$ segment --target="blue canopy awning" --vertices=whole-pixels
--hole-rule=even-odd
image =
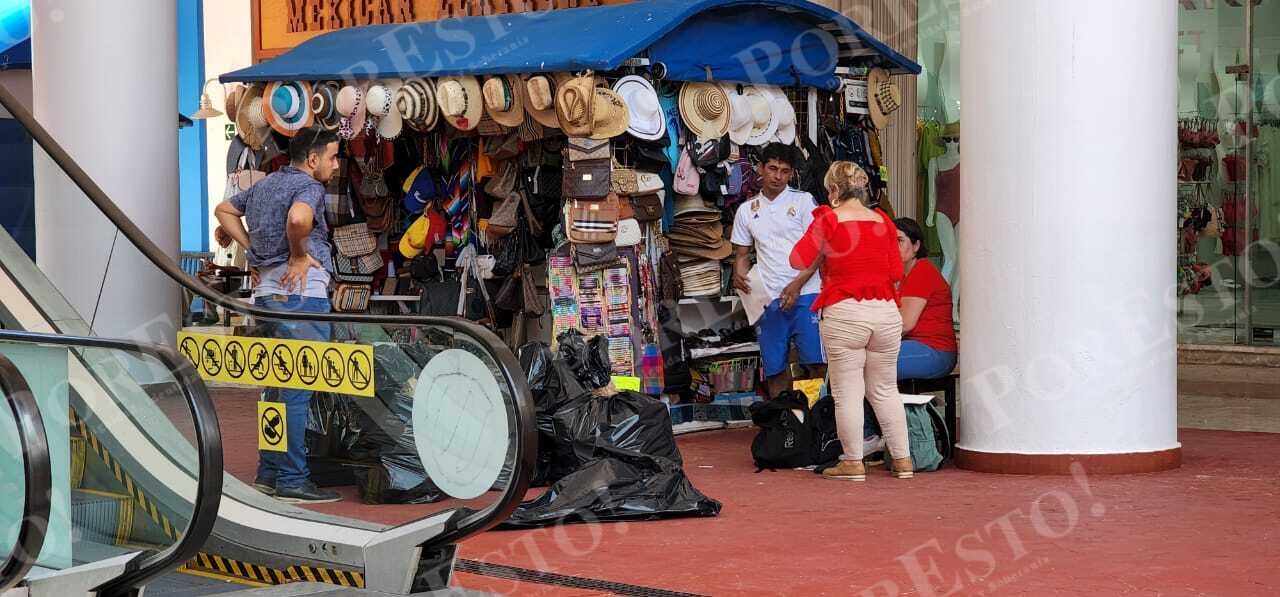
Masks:
[[[30,70],[32,66],[31,43],[30,38],[23,40],[10,48],[0,53],[0,71],[11,70]]]
[[[919,74],[921,66],[889,48],[842,14],[804,0],[650,0],[615,5],[390,25],[367,26],[334,31],[312,38],[277,58],[221,76],[223,82],[314,80],[361,80],[418,76],[480,75],[618,69],[628,59],[646,54],[652,63],[663,63],[669,80],[712,80],[837,89],[836,66],[881,66],[896,74]]]

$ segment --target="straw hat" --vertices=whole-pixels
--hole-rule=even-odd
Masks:
[[[487,114],[495,121],[502,125],[513,128],[518,127],[525,118],[524,107],[523,82],[517,76],[509,75],[502,75],[488,78],[483,85],[482,93]]]
[[[254,150],[262,150],[271,130],[266,118],[263,97],[263,86],[255,84],[247,87],[240,97],[240,101],[236,111],[236,122],[238,134],[247,146]]]
[[[612,88],[627,105],[629,112],[629,124],[627,132],[640,140],[657,140],[666,135],[666,118],[659,101],[658,94],[650,82],[642,77],[631,75],[619,79]]]
[[[316,86],[312,95],[310,106],[317,124],[326,130],[336,130],[339,125],[340,115],[337,109],[336,101],[339,90],[337,83],[327,82]]]
[[[293,137],[302,129],[310,127],[314,121],[314,116],[310,109],[311,86],[304,82],[273,82],[268,84],[263,94],[266,109],[265,116],[268,123],[273,130],[287,137]]]
[[[589,137],[593,139],[610,139],[621,135],[627,131],[630,123],[628,106],[619,94],[606,87],[595,87],[593,91],[593,125]]]
[[[572,137],[586,137],[591,134],[594,122],[592,113],[594,105],[593,96],[594,78],[589,72],[587,75],[573,78],[558,86],[556,93],[556,110],[560,128],[568,135]]]
[[[701,82],[686,82],[679,93],[679,106],[682,118],[688,128],[700,139],[711,139],[723,137],[728,131],[730,109],[727,95],[717,84]]]
[[[336,98],[335,104],[340,116],[339,135],[342,139],[350,140],[361,134],[365,126],[366,115],[365,104],[365,84],[344,86],[339,92]]]
[[[397,108],[405,122],[413,129],[423,131],[430,130],[438,120],[439,110],[435,100],[434,86],[429,79],[421,78],[414,78],[405,82],[403,86],[397,92],[395,100]]]
[[[224,112],[229,120],[234,123],[237,119],[237,113],[240,101],[246,90],[246,86],[239,83],[234,83],[226,92],[224,104]]]
[[[555,102],[556,92],[559,87],[570,79],[570,75],[563,73],[557,73],[553,75],[542,74],[530,76],[525,82],[527,100],[524,107],[531,118],[543,126],[556,129],[560,128],[560,123],[556,115]]]
[[[874,68],[869,72],[867,82],[868,104],[872,122],[876,129],[881,129],[888,125],[890,115],[901,107],[902,101],[901,92],[897,85],[891,83],[888,72],[881,68]]]
[[[718,214],[721,212],[713,207],[707,205],[700,195],[678,195],[675,200],[674,211],[674,217],[678,218],[683,215],[701,213]]]
[[[797,119],[795,109],[785,94],[780,91],[773,96],[772,111],[777,115],[778,125],[775,139],[784,144],[791,145],[796,141]]]
[[[754,122],[751,103],[744,94],[739,92],[736,85],[726,84],[721,86],[729,100],[730,114],[728,132],[731,141],[738,145],[745,145],[751,136]]]
[[[750,108],[752,127],[746,142],[747,145],[760,146],[767,144],[775,135],[778,127],[778,116],[773,109],[773,92],[766,88],[751,86],[744,91],[744,96]]]
[[[436,91],[436,100],[442,115],[448,124],[459,130],[466,131],[474,130],[478,126],[483,112],[481,85],[475,77],[466,76],[441,77],[437,80]]]

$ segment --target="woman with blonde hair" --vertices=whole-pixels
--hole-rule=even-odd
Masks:
[[[831,206],[821,206],[814,210],[814,220],[789,257],[793,268],[803,269],[822,258],[823,289],[812,307],[821,314],[821,332],[828,357],[828,369],[836,409],[837,429],[844,451],[838,464],[823,472],[826,478],[865,481],[866,474],[863,456],[864,397],[869,401],[881,425],[892,460],[890,470],[896,478],[912,478],[913,470],[904,407],[895,383],[903,324],[899,310],[896,285],[904,278],[904,267],[897,243],[897,229],[886,213],[868,208],[868,175],[853,162],[839,161],[832,164],[824,180]]]

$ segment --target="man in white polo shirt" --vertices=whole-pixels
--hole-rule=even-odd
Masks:
[[[804,271],[791,268],[789,257],[793,247],[799,242],[812,221],[816,203],[812,195],[789,186],[801,159],[799,151],[793,146],[775,143],[765,147],[760,156],[761,193],[738,207],[731,238],[735,251],[734,286],[740,294],[749,294],[750,251],[756,251],[756,263],[771,301],[756,326],[770,398],[775,397],[792,386],[789,362],[791,348],[794,341],[800,365],[806,368],[806,378],[824,378],[826,373],[825,356],[820,336],[818,315],[810,310],[821,289],[821,280],[817,272],[821,259]]]

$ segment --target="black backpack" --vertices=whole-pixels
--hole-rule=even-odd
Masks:
[[[810,430],[814,453],[814,464],[821,468],[835,464],[844,451],[837,433],[834,399],[828,394],[815,403],[810,410],[809,416],[806,420]]]
[[[752,443],[751,452],[758,471],[806,467],[815,464],[814,443],[810,426],[799,418],[794,411],[800,411],[805,419],[809,421],[809,411],[807,398],[802,393],[787,391],[772,400],[753,403],[750,408],[753,423],[760,428]]]

